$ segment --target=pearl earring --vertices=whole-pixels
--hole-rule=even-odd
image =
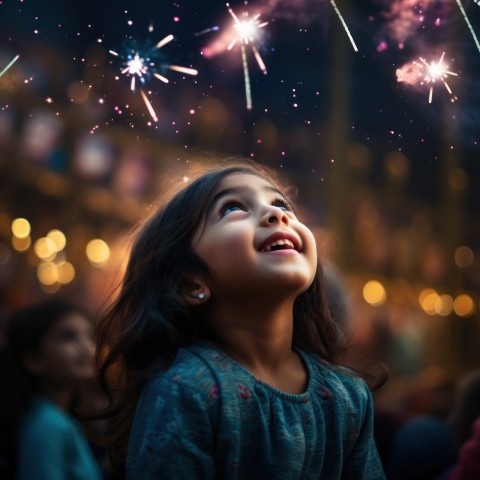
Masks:
[[[198,295],[198,299],[202,299],[201,300],[205,298],[205,293],[201,292],[203,293],[199,293]]]

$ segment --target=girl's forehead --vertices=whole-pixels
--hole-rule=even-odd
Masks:
[[[246,173],[233,173],[223,178],[215,190],[215,192],[223,190],[227,188],[238,188],[247,187],[252,190],[263,190],[267,187],[278,188],[273,184],[262,176],[258,174],[245,172]]]

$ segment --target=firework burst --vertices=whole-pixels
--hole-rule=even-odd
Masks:
[[[160,49],[169,43],[174,39],[174,35],[168,35],[155,44],[147,42],[144,46],[140,46],[136,40],[132,40],[124,45],[120,53],[111,49],[109,53],[122,60],[121,74],[130,78],[130,89],[135,93],[137,80],[143,85],[153,77],[165,83],[170,83],[165,74],[167,69],[190,75],[198,75],[198,70],[177,65],[169,64],[164,56],[161,54]],[[158,119],[156,113],[144,90],[140,87],[140,94],[153,120],[157,123]]]
[[[240,19],[227,3],[226,4],[228,11],[234,20],[234,37],[226,49],[231,50],[237,43],[240,43],[243,69],[244,73],[244,79],[246,99],[246,106],[249,111],[252,107],[251,89],[246,50],[246,46],[250,46],[259,67],[264,74],[267,74],[267,70],[256,44],[261,39],[261,29],[266,26],[269,22],[261,22],[259,12],[249,19],[247,11],[243,11]]]
[[[449,70],[447,65],[444,62],[445,51],[443,52],[439,60],[428,62],[424,57],[419,57],[417,61],[410,62],[397,70],[397,78],[399,82],[403,82],[410,85],[429,85],[429,92],[428,103],[432,103],[434,86],[438,82],[442,82],[449,94],[452,95],[452,102],[456,99],[449,85],[446,80],[449,76],[458,76],[458,74]]]
[[[423,83],[430,85],[429,94],[429,103],[432,103],[433,89],[434,85],[437,80],[442,82],[449,94],[452,94],[452,91],[445,79],[449,76],[458,76],[458,74],[448,70],[448,66],[443,62],[445,52],[443,52],[439,60],[428,63],[423,57],[418,57],[424,67],[425,73]]]

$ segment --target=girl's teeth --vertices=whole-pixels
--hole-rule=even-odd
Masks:
[[[267,252],[272,250],[272,248],[278,245],[286,245],[290,247],[290,248],[294,248],[294,247],[293,243],[289,240],[284,240],[280,239],[271,243],[270,245],[266,246],[264,250],[267,251]]]

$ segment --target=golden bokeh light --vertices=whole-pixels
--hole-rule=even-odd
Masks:
[[[93,239],[88,242],[86,248],[86,254],[88,259],[93,266],[100,267],[104,265],[108,260],[110,256],[110,249],[107,243],[100,239]]]
[[[54,242],[56,249],[57,253],[61,251],[65,248],[66,244],[66,238],[63,232],[57,229],[52,229],[54,230],[49,231],[46,237],[50,239]]]
[[[40,286],[43,291],[48,294],[53,294],[57,293],[61,286],[59,283],[55,283],[50,285],[47,285],[40,283]]]
[[[454,259],[457,266],[462,267],[466,267],[470,265],[473,261],[474,260],[474,256],[473,252],[469,247],[465,246],[461,246],[456,249],[454,255]]]
[[[453,303],[453,308],[456,314],[461,317],[468,317],[472,315],[475,309],[475,305],[473,299],[469,295],[465,294],[461,294],[455,298],[454,305]]]
[[[12,247],[18,252],[24,252],[28,250],[30,248],[31,244],[31,239],[29,236],[22,238],[16,237],[18,236],[13,236],[12,239]]]
[[[444,294],[444,295],[439,295],[435,302],[435,311],[438,315],[443,316],[447,316],[452,313],[453,309],[453,299],[450,295]]]
[[[435,290],[430,288],[426,288],[420,292],[419,297],[419,303],[423,310],[429,315],[436,315],[435,304],[439,296]]]
[[[14,219],[11,225],[12,232],[15,237],[20,238],[25,238],[29,237],[31,231],[31,227],[29,221],[24,218],[18,218]]]
[[[366,282],[363,288],[363,296],[366,302],[375,307],[380,306],[384,304],[386,300],[386,291],[384,287],[380,282],[373,280]]]
[[[62,284],[66,284],[70,283],[74,280],[75,276],[75,269],[73,265],[69,262],[65,262],[58,266],[59,277],[58,278],[58,282]]]
[[[37,271],[37,277],[40,283],[44,285],[52,285],[58,282],[59,278],[59,272],[58,268],[54,263],[50,262],[43,262],[38,265]]]
[[[57,252],[56,245],[53,240],[47,237],[41,237],[34,243],[33,248],[36,255],[42,260],[48,261],[53,260]]]

